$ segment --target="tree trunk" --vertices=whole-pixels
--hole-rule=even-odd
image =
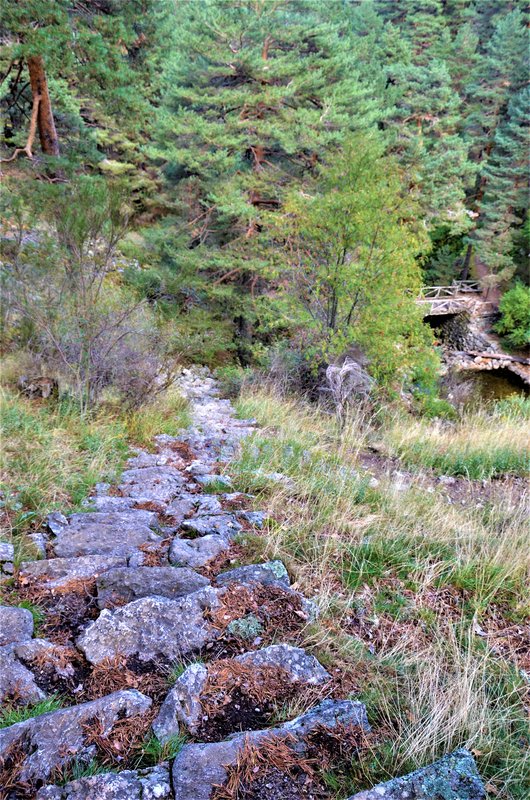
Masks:
[[[472,251],[472,244],[470,243],[467,247],[465,256],[463,266],[460,277],[460,280],[468,280]]]
[[[47,155],[59,156],[59,143],[55,125],[47,83],[43,60],[41,56],[28,56],[27,61],[30,79],[30,83],[33,97],[40,96],[40,100],[38,114],[38,130],[42,152]]]

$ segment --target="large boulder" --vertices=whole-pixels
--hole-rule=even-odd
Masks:
[[[54,769],[62,767],[74,760],[80,762],[89,761],[96,755],[94,745],[87,744],[84,726],[97,720],[101,726],[101,735],[108,735],[116,721],[125,717],[144,715],[150,708],[152,700],[135,690],[123,690],[93,701],[41,715],[0,730],[0,760],[8,758],[10,754],[16,751],[21,751],[26,755],[21,761],[18,777],[20,781],[46,780]]]
[[[172,768],[174,800],[210,800],[213,785],[223,784],[226,780],[228,767],[235,764],[239,755],[247,741],[257,744],[269,736],[289,737],[293,747],[303,755],[304,749],[304,737],[319,727],[324,726],[332,729],[339,725],[358,725],[369,731],[365,708],[362,703],[351,701],[324,701],[313,710],[289,722],[275,728],[238,734],[223,742],[207,744],[192,744],[184,746],[174,761]]]
[[[460,749],[428,766],[402,777],[396,778],[354,795],[348,800],[483,800],[486,796],[484,786],[478,773],[475,762],[470,752],[464,749]]]
[[[154,767],[142,770],[129,770],[118,773],[108,773],[79,779],[62,786],[50,786],[40,789],[35,800],[163,800],[172,798],[169,769],[165,763]]]
[[[34,624],[33,617],[30,611],[23,608],[7,606],[0,606],[0,646],[6,645],[15,642],[25,641],[32,638]]]
[[[181,727],[192,734],[197,733],[203,717],[201,698],[208,676],[208,668],[201,664],[192,664],[182,674],[166,697],[158,715],[153,724],[153,729],[159,741],[164,741],[181,732]],[[281,667],[291,682],[307,685],[318,685],[329,680],[330,676],[315,658],[300,648],[282,644],[268,647],[258,651],[248,652],[234,658],[235,662],[256,667]],[[215,661],[209,666],[215,668]]]
[[[189,568],[167,567],[139,567],[137,568],[121,568],[111,569],[98,578],[96,582],[97,588],[98,604],[100,608],[111,608],[131,602],[142,597],[159,596],[170,598],[176,598],[190,594],[209,585],[210,581]]]
[[[218,634],[205,618],[205,610],[219,608],[218,590],[208,587],[176,600],[161,597],[147,597],[139,599],[113,611],[103,610],[98,619],[89,625],[77,640],[77,645],[91,663],[95,664],[118,655],[130,656],[135,655],[142,661],[155,661],[161,658],[172,661],[199,650],[208,643],[214,641]]]

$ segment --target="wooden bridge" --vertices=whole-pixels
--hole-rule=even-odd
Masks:
[[[456,314],[466,311],[470,308],[474,295],[481,294],[482,290],[479,281],[467,280],[465,281],[454,281],[450,286],[430,286],[422,287],[420,294],[415,301],[419,304],[425,306],[425,311],[424,316]]]

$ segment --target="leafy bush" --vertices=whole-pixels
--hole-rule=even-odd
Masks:
[[[11,338],[39,356],[48,369],[73,391],[84,409],[96,404],[105,388],[114,387],[127,407],[134,408],[172,382],[170,337],[165,335],[148,304],[122,285],[116,267],[116,248],[127,227],[128,211],[119,192],[109,188],[103,180],[84,176],[70,183],[34,187],[35,196],[15,202],[11,219],[16,230],[15,242],[4,272],[4,287],[7,302],[12,310]],[[29,226],[37,233],[28,238],[24,232]]]
[[[502,296],[499,306],[501,314],[501,319],[495,326],[495,330],[503,336],[508,344],[515,348],[523,347],[530,344],[530,288],[518,282]]]

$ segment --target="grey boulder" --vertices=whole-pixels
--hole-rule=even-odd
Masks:
[[[24,581],[37,582],[46,581],[46,588],[52,589],[62,587],[73,581],[82,580],[90,580],[97,577],[109,569],[126,566],[127,560],[125,556],[115,556],[92,555],[75,558],[61,558],[47,559],[30,562],[23,562],[20,567],[20,576]]]
[[[169,502],[176,497],[184,483],[184,479],[177,469],[169,466],[152,466],[148,467],[128,470],[123,473],[120,488],[123,495],[132,497],[165,502]]]
[[[198,568],[202,567],[222,552],[228,550],[230,546],[229,542],[217,534],[214,534],[191,540],[184,540],[175,538],[171,544],[169,551],[169,559],[172,564],[194,568]]]
[[[13,698],[24,704],[37,702],[45,697],[44,693],[38,686],[35,681],[34,675],[15,657],[15,645],[11,644],[0,647],[0,704],[11,698]]]
[[[216,584],[224,586],[234,582],[243,584],[252,583],[260,583],[266,585],[278,585],[286,588],[290,586],[290,580],[286,569],[283,563],[277,560],[257,565],[251,565],[238,567],[219,574],[216,578]]]
[[[169,769],[165,763],[154,767],[142,770],[129,770],[118,773],[108,773],[80,779],[71,782],[64,786],[50,786],[40,789],[35,800],[164,800],[172,797]]]
[[[135,568],[118,568],[109,570],[99,577],[96,582],[97,588],[98,604],[100,608],[111,608],[131,602],[142,597],[159,596],[170,598],[175,598],[190,594],[209,585],[210,581],[189,568],[167,567],[141,567]]]
[[[155,512],[131,509],[119,512],[93,512],[73,516],[69,525],[62,528],[55,541],[53,547],[56,556],[67,558],[90,555],[102,555],[129,556],[136,552],[143,545],[154,542],[160,542],[161,538],[151,528],[156,522],[157,518]]]
[[[0,582],[1,580],[11,577],[14,571],[14,547],[12,543],[4,541],[0,541]]]
[[[158,739],[163,742],[180,732],[182,727],[192,734],[196,733],[202,720],[201,696],[208,676],[208,668],[201,664],[192,664],[182,674],[164,700],[158,716],[153,723],[153,729]],[[256,667],[278,666],[284,669],[293,683],[301,683],[307,685],[318,685],[329,680],[330,676],[317,660],[302,649],[283,644],[271,646],[258,651],[250,652],[235,657],[234,661]]]
[[[286,671],[291,681],[312,685],[317,685],[327,682],[331,677],[315,657],[307,653],[301,648],[283,644],[268,646],[260,650],[248,652],[236,657],[235,660],[244,664],[249,664],[256,667],[271,666],[278,666]]]
[[[369,731],[365,706],[361,703],[350,701],[328,701],[320,704],[313,710],[289,722],[275,728],[238,734],[223,742],[207,744],[195,744],[185,745],[175,759],[172,767],[174,800],[209,800],[214,785],[224,783],[227,777],[227,767],[235,763],[240,752],[248,740],[256,744],[272,735],[281,737],[289,735],[294,738],[292,746],[303,755],[304,749],[303,737],[322,725],[333,729],[339,724],[358,725]]]
[[[237,520],[234,514],[209,514],[193,517],[192,519],[184,520],[181,525],[182,530],[198,537],[209,535],[218,535],[229,540],[242,530],[242,526]]]
[[[181,727],[192,733],[196,732],[202,716],[201,695],[206,682],[208,673],[207,669],[203,664],[197,663],[189,666],[177,681],[164,700],[159,713],[153,724],[153,730],[159,741],[165,742],[180,732]]]
[[[0,606],[0,646],[31,639],[33,632],[34,623],[32,613],[28,610],[23,608],[7,606]]]
[[[123,690],[87,703],[51,712],[35,717],[0,730],[0,760],[16,747],[22,747],[27,756],[21,765],[19,777],[21,781],[35,779],[46,780],[55,768],[59,768],[72,761],[90,761],[95,755],[95,747],[86,743],[86,734],[83,727],[87,722],[96,719],[102,724],[102,735],[109,734],[115,722],[119,719],[143,714],[149,711],[152,700],[135,690]]]
[[[174,600],[162,597],[143,597],[113,611],[103,610],[98,618],[86,628],[77,641],[77,645],[91,663],[95,664],[118,655],[130,656],[135,655],[144,662],[161,659],[175,660],[200,649],[209,642],[214,641],[218,634],[205,619],[205,610],[219,608],[218,590],[207,587],[187,596]]]
[[[470,752],[464,749],[459,749],[428,766],[400,778],[396,778],[354,795],[348,800],[483,800],[486,796],[484,786],[477,770],[475,762]]]

